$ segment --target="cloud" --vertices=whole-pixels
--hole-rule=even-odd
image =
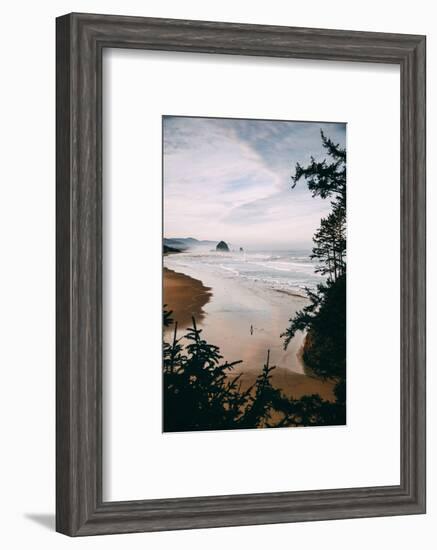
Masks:
[[[304,183],[291,190],[290,177],[296,162],[307,163],[311,155],[323,159],[325,155],[321,146],[320,129],[344,146],[345,140],[345,124],[298,123],[294,122],[176,117],[164,117],[164,151],[164,231],[167,236],[189,235],[206,239],[226,239],[249,246],[259,243],[308,244],[321,218],[329,208],[329,202],[312,198]]]

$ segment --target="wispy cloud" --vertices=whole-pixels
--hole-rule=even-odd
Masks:
[[[319,159],[324,157],[320,136],[321,129],[335,141],[345,144],[345,125],[333,123],[300,123],[296,122],[175,117],[164,117],[163,125],[164,157],[164,231],[166,236],[192,236],[203,239],[224,239],[246,247],[279,246],[309,246],[314,231],[329,208],[329,203],[320,199],[314,199],[303,183],[291,191],[290,178],[296,162],[307,163],[312,155]]]

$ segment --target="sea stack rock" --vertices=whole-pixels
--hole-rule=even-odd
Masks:
[[[222,241],[221,241],[217,244],[216,249],[216,251],[224,251],[229,252],[229,248],[226,242]]]

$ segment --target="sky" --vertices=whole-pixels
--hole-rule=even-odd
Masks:
[[[192,237],[202,240],[223,240],[235,247],[250,249],[311,249],[313,234],[330,208],[329,200],[313,198],[304,180],[300,180],[295,188],[291,189],[291,178],[297,161],[305,167],[313,155],[317,161],[327,157],[321,144],[320,129],[335,142],[345,146],[346,138],[346,123],[332,123],[276,121],[262,120],[163,116],[163,125],[164,237]]]

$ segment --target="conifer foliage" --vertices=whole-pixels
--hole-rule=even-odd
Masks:
[[[233,375],[233,369],[242,361],[224,362],[217,346],[208,343],[201,337],[202,330],[197,327],[194,317],[193,324],[182,338],[177,338],[177,327],[175,323],[172,342],[164,342],[164,431],[216,430],[221,429],[258,427],[268,422],[273,396],[277,394],[270,384],[270,373],[273,367],[269,367],[269,357],[255,384],[243,391],[241,387],[241,375]],[[164,319],[171,322],[171,313],[164,309]]]
[[[163,352],[163,424],[165,432],[176,432],[204,430],[246,429],[250,428],[344,424],[343,411],[337,404],[322,400],[318,395],[306,396],[299,400],[290,399],[272,385],[271,374],[275,367],[270,365],[269,351],[265,362],[254,384],[242,390],[241,376],[233,373],[234,367],[242,361],[224,362],[217,346],[208,343],[201,337],[202,330],[198,328],[193,317],[193,326],[187,330],[183,337],[177,338],[177,327],[175,323],[171,342],[164,341]],[[164,309],[164,321],[169,327],[173,322],[170,312]]]
[[[316,161],[312,157],[310,164],[304,168],[298,163],[292,181],[292,189],[303,178],[314,196],[331,199],[331,211],[327,217],[322,219],[320,225],[313,238],[314,245],[311,258],[318,260],[316,270],[326,277],[326,282],[319,284],[316,291],[306,290],[310,303],[290,319],[290,325],[282,335],[285,349],[297,331],[305,331],[306,335],[303,353],[305,364],[319,376],[335,380],[337,384],[336,389],[337,402],[345,404],[346,358],[346,150],[321,133],[322,144],[331,160]]]

